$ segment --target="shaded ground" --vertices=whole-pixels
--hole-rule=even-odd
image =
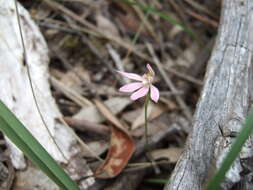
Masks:
[[[122,98],[129,96],[118,92],[118,88],[126,82],[115,70],[122,70],[142,74],[146,71],[145,65],[148,61],[156,71],[155,85],[160,89],[161,97],[158,104],[152,106],[152,111],[150,115],[150,136],[155,136],[161,131],[172,128],[175,123],[181,128],[171,132],[167,132],[165,137],[161,138],[151,149],[160,169],[159,174],[150,166],[141,177],[136,178],[140,183],[136,189],[150,190],[162,189],[164,180],[168,178],[181,152],[190,127],[189,121],[194,111],[202,85],[206,65],[211,52],[219,21],[220,1],[214,1],[200,0],[196,1],[188,0],[181,1],[171,0],[155,1],[139,0],[137,5],[130,5],[124,1],[114,0],[50,1],[21,1],[25,7],[29,10],[32,17],[40,27],[48,43],[51,59],[50,70],[53,93],[62,112],[79,136],[95,150],[104,159],[108,145],[108,122],[84,117],[82,121],[72,118],[81,108],[93,104],[93,99],[112,100],[116,106],[121,104],[121,99],[114,100],[115,97]],[[124,109],[119,111],[115,114],[125,125],[125,129],[129,131],[137,144],[144,135],[144,127],[141,115],[144,100],[127,103]],[[108,189],[115,187],[115,183],[121,183],[119,178],[100,182],[102,187],[108,186]],[[97,167],[96,159],[89,156],[88,160],[92,166]],[[143,155],[133,158],[132,163],[143,161]],[[136,167],[134,173],[144,170]],[[65,89],[55,81],[65,85]],[[120,176],[128,174],[124,171]],[[176,21],[180,22],[176,24],[170,21]],[[154,13],[155,9],[159,13]],[[145,9],[148,5],[149,9]]]

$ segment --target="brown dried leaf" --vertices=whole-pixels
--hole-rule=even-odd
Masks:
[[[105,33],[109,35],[112,35],[116,37],[120,37],[119,32],[116,26],[107,18],[101,14],[99,13],[97,13],[95,19],[96,17],[96,22],[99,29]]]
[[[93,133],[99,135],[105,136],[109,136],[110,131],[109,127],[106,126],[101,124],[93,123],[89,121],[81,119],[75,119],[71,117],[64,117],[65,122],[72,127],[77,130],[88,133]]]
[[[85,119],[91,122],[95,123],[99,123],[105,121],[105,117],[98,111],[96,106],[90,106],[86,108],[82,108],[74,117],[76,119]],[[115,97],[105,101],[105,105],[108,106],[113,114],[116,114],[120,112],[121,111],[132,102],[129,97]]]
[[[84,67],[78,64],[75,66],[74,66],[63,75],[62,74],[61,82],[62,82],[69,87],[76,90],[77,92],[81,94],[83,92],[83,88],[82,86],[84,82],[84,81],[89,83],[91,81],[89,73]]]
[[[135,120],[137,116],[141,114],[142,110],[142,108],[137,108],[137,109],[129,111],[124,112],[122,115],[122,119],[127,122],[130,123],[131,123]]]
[[[106,160],[105,161],[95,172],[95,177],[100,178],[112,178],[118,175],[123,169],[127,164],[133,153],[135,149],[134,141],[128,133],[123,127],[123,126],[120,122],[110,111],[106,106],[97,100],[95,100],[95,103],[98,109],[104,116],[104,117],[112,123],[111,138],[110,146],[109,149]]]

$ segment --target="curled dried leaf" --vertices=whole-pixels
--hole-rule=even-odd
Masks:
[[[105,105],[100,102],[96,100],[95,103],[98,109],[105,118],[110,121],[112,125],[111,132],[111,138],[110,145],[106,160],[105,161],[95,172],[95,177],[100,178],[112,178],[118,175],[124,168],[127,164],[135,150],[135,147],[134,142],[130,135],[128,133],[123,127],[119,120],[115,117]]]

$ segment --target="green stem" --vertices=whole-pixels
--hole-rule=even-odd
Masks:
[[[156,164],[154,160],[149,152],[149,147],[150,149],[149,145],[148,132],[148,107],[150,99],[150,89],[146,97],[144,106],[145,110],[145,141],[146,139],[145,146],[145,150],[147,151],[146,155],[147,159],[148,160],[150,161],[153,167],[156,174],[159,174],[160,173],[160,169],[159,168]]]
[[[148,135],[148,106],[150,98],[150,89],[146,97],[144,106],[145,112],[145,142],[146,140],[145,147],[147,148],[149,144]]]

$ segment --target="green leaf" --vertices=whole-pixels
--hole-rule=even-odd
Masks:
[[[240,152],[244,144],[249,137],[252,133],[253,129],[253,107],[250,111],[250,113],[246,119],[246,123],[244,124],[242,129],[235,141],[232,145],[229,152],[225,158],[220,168],[217,172],[213,177],[208,185],[207,189],[210,190],[214,190],[219,189],[219,187],[222,181],[224,180],[226,172],[229,170],[235,159],[236,159]]]
[[[127,0],[113,0],[116,1],[120,1],[130,5],[136,6],[144,10],[157,15],[161,18],[166,20],[173,24],[180,26],[180,27],[194,39],[196,40],[197,37],[196,36],[194,32],[189,28],[182,23],[171,17],[170,16],[163,13],[150,7],[146,5],[145,5],[135,2]]]
[[[77,185],[64,171],[48,153],[39,143],[25,127],[15,116],[0,100],[0,129],[19,149],[39,168],[52,180],[63,190],[80,190]]]

